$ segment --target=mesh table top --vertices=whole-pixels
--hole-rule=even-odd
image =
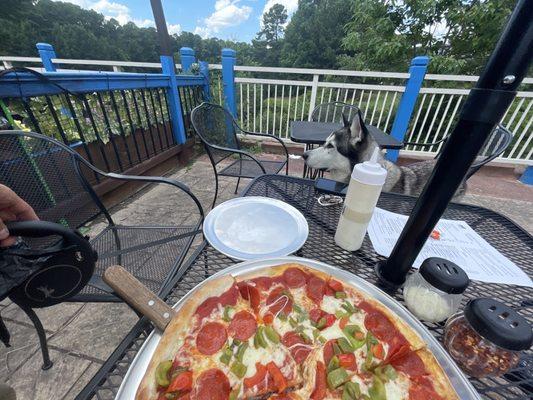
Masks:
[[[375,263],[384,258],[376,254],[368,238],[364,242],[362,248],[356,252],[347,252],[334,245],[333,237],[341,209],[340,205],[325,207],[319,205],[312,181],[280,175],[264,175],[253,181],[244,192],[243,196],[264,196],[288,202],[304,214],[309,224],[309,236],[306,243],[296,255],[317,260],[340,267],[374,283],[376,279],[373,269]],[[464,220],[488,242],[527,273],[533,276],[533,238],[505,217],[484,208],[457,204],[450,204],[443,217],[449,219]],[[89,384],[79,395],[77,399],[113,399],[130,364],[153,328],[144,317],[136,325]],[[203,243],[196,251],[190,262],[183,266],[167,290],[166,303],[174,304],[191,289],[207,277],[236,262]],[[471,379],[472,384],[485,399],[530,399],[533,395],[533,351],[523,352],[519,366],[502,378]],[[466,300],[476,297],[493,297],[513,307],[533,323],[533,288],[476,282],[472,282],[465,295]],[[409,214],[417,199],[407,196],[383,193],[378,202],[379,207],[396,213]],[[442,340],[443,324],[426,323],[427,327],[436,338]],[[401,296],[399,292],[394,296],[401,301]]]

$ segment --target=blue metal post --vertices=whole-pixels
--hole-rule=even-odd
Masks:
[[[425,56],[419,56],[412,59],[409,71],[409,78],[407,82],[406,87],[400,102],[391,131],[391,136],[402,142],[409,126],[410,121],[418,95],[424,79],[429,61],[429,57]],[[387,150],[386,158],[390,161],[395,162],[398,158],[399,150],[392,150]]]
[[[180,58],[181,62],[182,70],[185,73],[190,72],[190,71],[192,64],[196,62],[194,50],[188,47],[184,47],[180,48]]]
[[[173,56],[163,55],[160,58],[162,68],[162,72],[170,77],[170,86],[167,91],[171,122],[173,134],[177,143],[182,144],[186,142],[186,134],[180,101],[180,97],[178,91],[177,80],[175,72],[175,66]]]
[[[520,181],[525,184],[532,185],[533,185],[533,166],[528,166],[520,178]]]
[[[222,69],[223,87],[225,103],[225,106],[235,119],[237,115],[236,105],[235,86],[235,79],[234,67],[236,64],[236,53],[233,49],[225,48],[222,51]]]
[[[45,43],[36,43],[36,47],[41,58],[44,69],[49,72],[56,72],[59,66],[54,64],[51,60],[57,58],[55,51],[52,45]]]
[[[203,91],[203,100],[206,101],[210,101],[210,83],[209,66],[208,62],[202,61],[200,61],[199,64],[200,69],[200,73],[203,77],[204,78]]]

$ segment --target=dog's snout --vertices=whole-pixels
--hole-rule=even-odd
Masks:
[[[304,152],[302,156],[304,160],[308,160],[307,159],[309,155],[307,151],[305,152]]]

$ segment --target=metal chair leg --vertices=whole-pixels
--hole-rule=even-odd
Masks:
[[[216,167],[214,167],[215,173],[215,191],[214,198],[211,207],[212,210],[215,206],[216,200],[217,200],[219,185],[218,179],[218,175],[216,169]]]
[[[7,347],[11,347],[10,342],[10,334],[3,320],[0,315],[0,341]]]
[[[238,179],[234,194],[237,194],[238,192],[238,190],[240,182],[241,177],[238,177]]]
[[[50,360],[48,347],[47,342],[46,334],[43,327],[42,323],[33,309],[24,304],[16,303],[21,309],[25,312],[32,322],[37,332],[39,339],[42,355],[43,361],[42,370],[48,370],[53,366],[53,362]]]

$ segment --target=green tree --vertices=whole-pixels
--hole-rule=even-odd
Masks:
[[[262,22],[262,29],[258,33],[256,38],[251,42],[254,50],[254,55],[255,59],[260,61],[262,65],[271,66],[279,66],[281,52],[282,40],[284,32],[284,28],[288,17],[286,8],[280,4],[275,4],[263,15]]]
[[[514,0],[352,0],[352,18],[346,27],[346,34],[342,42],[345,52],[338,59],[341,67],[351,69],[367,69],[383,71],[396,71],[405,69],[411,58],[417,55],[428,55],[431,59],[429,70],[436,73],[451,73],[472,74],[479,73],[491,51],[494,47],[504,25],[514,6]]]
[[[333,68],[337,66],[337,58],[343,51],[341,45],[344,34],[344,28],[350,19],[350,2],[343,0],[299,0],[298,9],[293,15],[285,31],[285,37],[282,51],[281,62],[284,66],[292,67],[323,68]]]

